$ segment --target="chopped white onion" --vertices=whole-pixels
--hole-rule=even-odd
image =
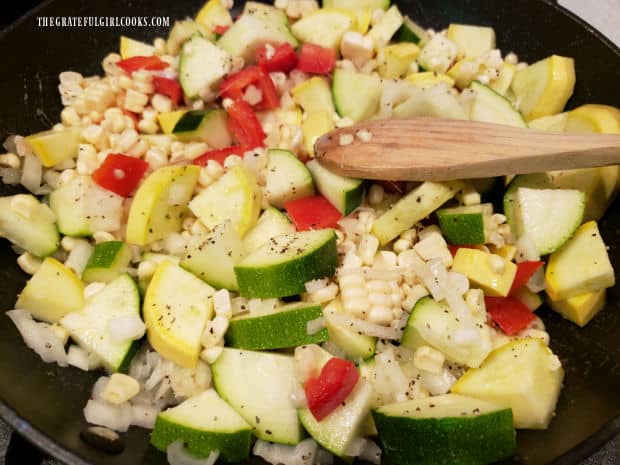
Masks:
[[[84,409],[84,414],[87,422],[95,425],[104,426],[116,431],[123,432],[127,431],[131,423],[131,407],[129,403],[115,405],[98,400],[90,399]]]
[[[27,346],[35,351],[41,357],[44,362],[49,363],[55,362],[62,367],[68,366],[67,356],[62,342],[56,333],[48,323],[39,323],[33,320],[31,314],[24,310],[11,310],[6,313],[16,326]]]
[[[347,326],[354,330],[370,336],[386,339],[399,340],[403,331],[397,328],[387,327],[372,323],[356,318],[350,316],[346,314],[334,312],[335,313],[329,317],[337,324]]]
[[[186,202],[187,198],[187,194],[186,189],[183,185],[179,184],[173,184],[170,188],[168,194],[168,204],[173,206],[182,205]]]
[[[531,292],[536,293],[540,292],[546,289],[545,272],[543,267],[540,267],[530,278],[526,284],[527,287]]]
[[[363,452],[367,446],[367,440],[361,437],[353,438],[346,448],[345,453],[347,456],[356,457],[360,456]]]
[[[265,441],[259,440],[255,443],[253,450],[254,455],[261,457],[267,462],[273,465],[312,465],[316,463],[325,464],[318,461],[319,453],[319,448],[316,442],[309,437],[295,446],[271,443]]]
[[[366,440],[366,446],[364,450],[359,456],[360,460],[365,461],[371,463],[375,465],[379,465],[381,461],[382,452],[379,446],[375,442],[371,440]]]
[[[160,410],[152,406],[138,405],[134,405],[132,402],[131,411],[131,425],[138,426],[142,428],[149,429],[154,429],[155,421]]]
[[[420,376],[420,380],[424,388],[428,390],[433,395],[439,395],[448,393],[453,385],[456,381],[456,379],[452,373],[447,369],[443,369],[441,372],[436,374],[425,371],[421,372]]]
[[[91,398],[95,400],[103,401],[103,393],[110,378],[107,376],[100,376],[97,380],[93,386],[91,394]]]
[[[136,314],[120,316],[110,320],[108,324],[108,330],[112,340],[118,342],[130,340],[137,340],[143,337],[146,329],[145,325],[140,316]]]
[[[89,371],[90,366],[89,361],[89,353],[77,345],[73,345],[69,347],[67,356],[67,360],[69,365],[76,367],[84,371]]]
[[[87,241],[83,240],[77,240],[67,259],[64,265],[72,269],[79,275],[81,275],[87,264],[89,260],[94,248]]]
[[[306,333],[309,335],[313,335],[325,328],[325,322],[323,317],[322,316],[312,320],[308,321],[306,325]]]
[[[36,156],[28,153],[24,158],[23,169],[21,175],[21,184],[34,194],[39,188],[42,181],[42,165],[40,159]]]
[[[167,449],[167,458],[170,465],[214,465],[219,456],[219,451],[216,450],[211,452],[207,458],[201,458],[195,457],[188,452],[185,448],[183,441],[179,440],[169,445]]]
[[[305,286],[306,292],[311,294],[316,292],[324,288],[325,287],[329,284],[329,280],[328,278],[324,278],[322,279],[317,279],[306,282],[304,286]]]
[[[467,277],[461,273],[450,271],[448,274],[448,286],[454,290],[454,291],[460,295],[465,294],[469,289],[469,281]]]
[[[11,168],[0,168],[0,177],[3,183],[9,185],[15,185],[20,184],[22,175],[21,169]]]

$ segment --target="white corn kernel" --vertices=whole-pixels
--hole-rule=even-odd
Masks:
[[[412,242],[408,240],[404,239],[399,239],[394,243],[393,248],[394,252],[398,254],[410,249],[412,246]]]
[[[383,325],[387,325],[391,323],[393,319],[393,313],[391,307],[386,306],[382,305],[377,305],[370,308],[367,319],[371,322],[377,324]]]
[[[129,111],[136,113],[141,113],[148,102],[149,99],[148,96],[141,92],[135,91],[132,89],[128,89],[126,93],[125,98],[123,104],[123,108]]]
[[[518,56],[513,52],[511,52],[506,55],[505,60],[508,63],[513,65],[517,65],[518,61]]]
[[[230,295],[229,291],[225,289],[222,289],[215,292],[213,296],[214,309],[216,315],[229,319],[232,317],[232,309]]]
[[[347,301],[357,300],[361,299],[366,300],[368,294],[365,288],[361,287],[347,287],[341,289],[341,293],[343,298]]]
[[[167,49],[167,44],[166,40],[160,37],[157,38],[153,40],[153,46],[157,55],[163,55],[167,54],[168,50]]]
[[[373,292],[368,295],[368,301],[371,305],[376,306],[382,306],[391,307],[392,303],[391,296],[383,293],[379,293]]]
[[[344,300],[343,305],[345,311],[353,316],[360,318],[365,318],[368,312],[368,304],[365,298],[360,299],[350,300]]]
[[[212,184],[215,180],[210,176],[206,167],[202,167],[199,173],[198,182],[199,186],[204,187],[202,188],[207,187]]]
[[[22,270],[26,273],[31,275],[35,274],[41,265],[42,261],[30,253],[26,252],[21,255],[17,258],[17,263]]]
[[[91,124],[82,130],[81,135],[82,139],[91,144],[96,144],[100,143],[102,138],[104,135],[103,128],[99,125],[95,124]]]
[[[80,144],[79,146],[76,167],[78,174],[86,175],[91,174],[98,168],[99,162],[96,150],[94,146],[90,144]]]
[[[172,109],[172,100],[168,97],[161,94],[155,94],[151,99],[151,103],[153,107],[157,112],[161,113],[170,112]]]
[[[379,184],[372,184],[369,189],[368,196],[368,201],[372,206],[376,206],[380,204],[383,200],[385,194],[383,186]]]
[[[105,73],[112,76],[123,74],[123,70],[118,67],[116,63],[121,60],[121,56],[116,53],[109,53],[102,61],[102,67]]]
[[[211,347],[207,348],[202,351],[200,356],[202,360],[209,364],[213,364],[219,357],[223,351],[223,347],[219,346],[214,346],[216,347]]]
[[[64,236],[61,241],[61,245],[62,249],[68,252],[72,251],[79,241],[80,240],[69,236]]]
[[[123,153],[127,152],[137,143],[139,136],[135,129],[125,129],[121,134],[117,146]]]
[[[61,112],[61,120],[64,125],[69,126],[74,126],[79,125],[80,121],[80,117],[77,112],[74,108],[69,106],[64,108]]]
[[[437,374],[441,373],[445,360],[445,356],[437,350],[429,346],[424,345],[415,350],[413,361],[416,368],[433,373]]]
[[[354,136],[351,134],[341,134],[339,140],[339,144],[340,146],[344,146],[352,144],[354,140]]]
[[[241,163],[242,163],[243,159],[240,156],[236,155],[230,155],[225,159],[224,163],[224,167],[227,168],[231,168]]]
[[[390,287],[388,283],[386,281],[377,279],[375,280],[371,280],[366,283],[366,288],[367,288],[369,292],[373,292],[376,293],[381,292],[385,293],[390,291]]]
[[[431,260],[435,258],[440,258],[446,266],[452,266],[453,258],[449,250],[446,242],[440,232],[438,233],[434,232],[429,234],[428,234],[423,238],[414,246],[414,250],[425,260]]]
[[[167,156],[163,153],[161,149],[154,147],[147,149],[145,154],[144,159],[149,164],[152,169],[156,169],[166,165],[167,163]]]
[[[473,315],[480,315],[485,313],[486,309],[484,299],[484,292],[480,289],[469,289],[464,295],[465,301],[471,310]]]
[[[139,121],[138,126],[139,131],[144,134],[155,134],[159,131],[159,127],[156,121],[149,119],[144,119],[144,118]]]
[[[107,402],[117,405],[125,403],[137,395],[140,391],[140,385],[137,380],[127,375],[119,373],[113,373],[110,377],[103,390],[102,397]]]
[[[219,179],[224,173],[224,169],[220,163],[214,160],[209,160],[206,165],[207,173],[214,179]]]
[[[77,173],[72,169],[67,169],[62,172],[60,176],[59,181],[60,185],[63,185],[68,183],[77,176]]]
[[[338,293],[338,286],[332,282],[331,284],[317,291],[310,294],[310,301],[317,303],[323,303],[328,302],[334,299]]]
[[[378,250],[379,245],[379,241],[377,237],[371,234],[366,234],[361,238],[358,249],[358,253],[362,261],[366,265],[371,265]]]

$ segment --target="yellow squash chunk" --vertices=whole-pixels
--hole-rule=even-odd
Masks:
[[[334,8],[322,8],[302,18],[291,26],[291,31],[295,37],[301,41],[316,44],[328,48],[338,49],[344,33],[354,29],[356,21],[355,15],[351,12],[347,10]]]
[[[605,296],[606,292],[604,289],[592,292],[580,295],[563,300],[555,301],[550,299],[548,302],[551,308],[569,320],[582,327],[588,324],[605,305]]]
[[[306,113],[322,112],[326,112],[331,114],[335,112],[331,89],[327,81],[323,78],[316,76],[298,85],[291,90],[291,94],[297,104],[301,106]]]
[[[143,314],[149,343],[162,356],[186,368],[194,368],[197,364],[201,348],[201,337],[207,321],[213,317],[213,299],[214,289],[191,273],[168,261],[164,261],[158,267],[147,289],[143,306]]]
[[[314,157],[314,143],[316,142],[317,138],[325,134],[334,129],[335,125],[333,119],[332,114],[327,112],[320,112],[308,113],[306,118],[302,123],[303,144],[308,154]]]
[[[243,164],[238,164],[230,169],[214,183],[208,186],[189,203],[189,208],[201,221],[207,228],[212,229],[217,225],[229,220],[241,239],[256,223],[260,214],[261,200],[261,192],[254,173]]]
[[[463,274],[468,277],[474,287],[480,287],[488,296],[507,296],[509,292],[517,270],[517,266],[510,261],[498,255],[491,254],[480,250],[464,248],[459,248],[454,258],[452,270]]]
[[[223,5],[221,0],[210,0],[205,3],[196,16],[195,21],[200,24],[206,27],[208,30],[213,31],[216,26],[230,26],[233,22],[229,11]]]
[[[513,79],[516,72],[516,66],[510,63],[505,62],[502,66],[499,71],[499,76],[493,81],[489,85],[489,87],[500,94],[505,96],[510,88]]]
[[[154,54],[155,50],[153,46],[143,42],[136,40],[130,38],[125,36],[121,36],[120,41],[120,54],[122,59],[130,58],[136,56],[150,56]]]
[[[406,43],[405,42],[387,46],[381,49],[378,54],[378,59],[379,65],[378,70],[381,77],[388,79],[399,78],[407,72],[410,66],[415,60],[420,52],[419,47],[412,43]]]
[[[469,86],[477,77],[482,71],[483,67],[480,63],[473,59],[464,58],[455,63],[447,72],[447,73],[454,81],[459,89],[463,89]]]
[[[297,107],[292,110],[288,110],[280,109],[276,110],[276,117],[278,122],[284,124],[295,126],[300,126],[302,123],[302,111]]]
[[[545,59],[535,63],[522,70],[517,72],[513,80],[511,87],[516,99],[519,103],[519,110],[527,121],[542,117],[559,113],[563,110],[574,89],[575,83],[574,59],[555,55],[553,55]]]
[[[377,23],[373,25],[367,35],[372,38],[376,49],[383,47],[389,43],[391,39],[401,26],[402,26],[404,18],[396,5],[392,5],[385,13]]]
[[[51,167],[66,160],[77,157],[80,140],[81,129],[77,127],[70,127],[59,131],[50,130],[30,135],[25,138],[35,154],[40,160],[44,167]]]
[[[19,296],[15,308],[29,311],[36,319],[52,323],[58,322],[66,314],[80,310],[83,304],[83,292],[84,284],[72,270],[53,258],[46,258],[36,273],[32,276]]]
[[[546,116],[532,120],[528,123],[528,127],[533,129],[550,131],[561,132],[565,131],[568,112],[565,112],[554,115]]]
[[[175,127],[177,123],[180,119],[188,110],[175,110],[177,111],[166,112],[158,114],[157,118],[160,126],[164,134],[172,134]]]
[[[615,282],[614,270],[609,259],[607,250],[600,233],[596,222],[591,221],[580,226],[572,237],[557,251],[550,256],[545,275],[547,293],[552,300],[558,301],[614,286]]]
[[[567,117],[566,126],[566,132],[579,133],[597,133],[620,134],[620,109],[610,106],[605,105],[587,104],[579,107],[569,112]]]
[[[160,168],[149,175],[138,188],[132,203],[127,223],[126,240],[130,244],[144,245],[166,237],[171,233],[180,231],[186,213],[187,205],[193,193],[201,167],[194,165],[185,166],[169,166]]]
[[[494,246],[491,246],[491,252],[500,256],[510,261],[514,260],[517,250],[515,246],[511,244],[507,244],[502,247],[498,248]]]
[[[512,408],[515,427],[525,429],[546,429],[551,421],[561,389],[564,373],[560,361],[542,341],[537,339],[518,339],[503,346],[492,352],[480,368],[469,369],[452,387],[451,392],[484,400],[503,406]]]
[[[447,33],[447,38],[457,45],[459,56],[467,58],[475,58],[483,55],[495,48],[495,33],[493,28],[479,26],[459,24],[454,23],[449,25]]]
[[[423,89],[430,88],[440,83],[445,83],[452,87],[455,83],[454,79],[446,74],[443,73],[428,71],[409,74],[405,79],[405,81]]]
[[[367,8],[363,8],[358,10],[354,12],[356,17],[355,30],[363,35],[367,33],[370,27],[371,20],[372,16],[372,10]]]

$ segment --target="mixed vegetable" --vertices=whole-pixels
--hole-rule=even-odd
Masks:
[[[588,105],[562,112],[575,84],[574,60],[554,55],[532,64],[520,62],[514,52],[502,57],[492,28],[454,23],[440,33],[420,26],[387,0],[323,0],[277,0],[273,6],[249,1],[234,20],[231,1],[209,0],[194,18],[176,22],[167,40],[158,37],[152,45],[121,36],[120,54],[110,53],[102,62],[104,76],[85,77],[74,71],[61,72],[59,88],[64,106],[60,123],[48,131],[6,141],[0,174],[5,184],[22,184],[30,193],[0,198],[0,234],[12,242],[21,268],[31,276],[9,315],[26,342],[46,362],[108,372],[98,380],[83,412],[88,422],[98,426],[83,437],[119,453],[117,434],[134,425],[152,430],[151,445],[167,453],[171,464],[244,461],[251,451],[274,465],[329,464],[336,457],[402,465],[491,463],[515,454],[515,428],[545,429],[551,421],[563,382],[563,366],[549,347],[549,335],[534,311],[544,303],[578,325],[585,326],[605,304],[605,289],[614,286],[614,272],[597,223],[618,191],[618,166],[450,182],[399,183],[342,178],[313,159],[313,142],[325,132],[372,118],[420,116],[467,119],[554,131],[620,133],[620,110],[605,105]],[[370,131],[360,131],[339,141],[342,145],[373,140]],[[503,190],[503,206],[492,202]]]

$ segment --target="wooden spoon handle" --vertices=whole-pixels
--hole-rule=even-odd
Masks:
[[[427,118],[409,118],[368,121],[349,128],[342,128],[327,134],[318,139],[315,145],[316,156],[323,165],[341,175],[366,179],[432,181],[474,178],[601,166],[620,164],[620,135],[580,134],[568,134],[534,130],[494,124],[467,121]],[[351,144],[341,146],[341,135],[351,134],[355,138]],[[372,139],[364,143],[359,131],[369,131]]]

